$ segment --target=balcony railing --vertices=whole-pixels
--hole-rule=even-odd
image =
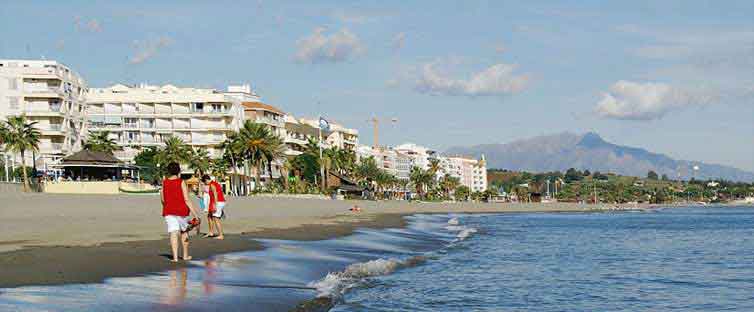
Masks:
[[[24,90],[29,93],[35,94],[36,93],[49,93],[64,94],[64,92],[61,88],[57,87],[48,87],[46,88],[25,88]]]

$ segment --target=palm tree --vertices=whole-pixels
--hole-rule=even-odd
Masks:
[[[209,170],[213,176],[217,177],[218,179],[226,176],[228,165],[228,161],[224,158],[220,157],[222,158],[211,159],[210,162]]]
[[[285,190],[288,191],[290,190],[289,182],[289,178],[290,174],[294,167],[293,163],[290,158],[284,156],[283,161],[283,162],[280,168],[281,169],[281,173],[280,177],[284,186]]]
[[[189,148],[190,154],[188,162],[189,163],[189,167],[193,169],[195,174],[200,176],[208,172],[210,168],[211,162],[210,158],[209,153],[204,147],[194,150]]]
[[[410,172],[410,179],[416,189],[417,193],[421,199],[424,197],[424,193],[425,187],[429,186],[434,180],[434,176],[430,172],[423,169],[419,167],[413,167]]]
[[[191,154],[191,150],[189,146],[181,139],[177,137],[171,137],[165,140],[165,145],[159,152],[157,156],[157,162],[163,167],[172,162],[180,163],[189,161]]]
[[[248,120],[247,120],[239,132],[239,138],[243,153],[245,159],[251,162],[255,168],[255,184],[258,188],[261,180],[260,175],[262,164],[266,157],[270,156],[273,150],[281,145],[283,140],[271,133],[268,126]]]
[[[444,195],[448,198],[450,198],[450,193],[454,190],[459,186],[460,182],[459,178],[454,177],[449,174],[446,173],[441,179],[440,184],[442,188]]]
[[[282,138],[276,135],[272,134],[267,143],[264,147],[264,151],[263,155],[267,164],[270,181],[272,180],[272,163],[279,159],[284,159],[286,155],[285,154],[285,144]],[[282,171],[281,176],[282,178]]]
[[[353,168],[353,175],[356,180],[363,186],[367,186],[370,179],[373,179],[379,172],[379,168],[376,163],[375,159],[372,157],[368,157],[363,159]]]
[[[38,147],[40,140],[41,132],[35,128],[36,122],[27,122],[25,115],[8,117],[4,124],[5,131],[3,141],[7,150],[11,152],[16,152],[20,153],[22,161],[22,169],[24,185],[24,191],[27,193],[30,187],[27,174],[27,170],[25,164],[25,151],[39,151]]]
[[[428,167],[429,172],[435,175],[440,171],[441,167],[440,160],[437,158],[433,158],[429,160],[429,169]]]
[[[229,162],[232,168],[234,179],[233,177],[232,181],[236,181],[239,175],[238,172],[239,163],[243,162],[244,158],[243,150],[243,146],[240,140],[239,134],[234,132],[227,136],[227,138],[221,143],[220,147],[223,151],[223,158],[228,162]],[[233,189],[238,191],[238,183],[232,182],[234,185]]]
[[[95,152],[104,152],[112,155],[114,151],[123,150],[117,143],[114,139],[110,138],[110,132],[105,130],[105,131],[94,132],[90,132],[88,137],[84,145],[84,149]]]

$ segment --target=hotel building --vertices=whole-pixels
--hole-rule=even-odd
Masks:
[[[136,155],[145,147],[162,145],[165,140],[171,137],[178,137],[194,148],[205,148],[212,157],[220,157],[223,152],[215,147],[224,141],[229,133],[238,130],[243,121],[245,112],[242,108],[239,96],[252,96],[251,92],[232,92],[228,94],[213,89],[181,88],[172,85],[154,86],[143,84],[132,87],[119,84],[106,88],[91,88],[87,98],[87,125],[90,131],[109,131],[110,135],[124,150],[116,152],[116,156],[122,160],[131,162]],[[242,91],[250,91],[247,86]]]
[[[32,158],[36,158],[35,166],[40,170],[44,170],[48,165],[57,163],[62,157],[80,149],[86,135],[85,112],[85,105],[86,85],[83,79],[75,72],[65,65],[55,61],[39,60],[5,60],[0,60],[0,120],[6,120],[8,116],[25,115],[29,121],[36,122],[36,126],[41,132],[39,147],[39,153],[26,153],[23,163],[30,167],[32,163]],[[21,163],[20,155],[6,154],[11,162],[17,164]]]
[[[286,132],[285,141],[289,149],[290,155],[299,155],[304,151],[309,139],[316,141],[319,140],[320,131],[318,120],[302,118],[296,118],[288,114],[285,118],[285,126]],[[345,127],[333,122],[329,122],[330,128],[321,132],[325,148],[334,147],[349,150],[356,152],[358,145],[358,130]]]
[[[461,185],[467,186],[472,192],[482,192],[487,190],[487,177],[486,162],[483,154],[480,160],[472,158],[458,156],[444,157],[439,157],[440,161],[442,174],[448,173],[450,175],[459,179]]]

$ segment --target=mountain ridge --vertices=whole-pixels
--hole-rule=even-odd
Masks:
[[[674,179],[720,179],[750,182],[754,181],[754,173],[729,166],[695,161],[674,159],[664,154],[649,151],[642,148],[619,145],[605,140],[595,132],[580,134],[569,132],[563,132],[554,134],[516,140],[502,144],[483,144],[465,147],[451,147],[446,152],[450,154],[464,154],[479,157],[484,154],[489,168],[495,168],[536,172],[555,171],[564,171],[572,167],[582,170],[586,169],[594,171],[612,172],[625,175],[644,177],[651,170]]]

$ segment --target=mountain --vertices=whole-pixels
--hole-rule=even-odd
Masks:
[[[486,144],[468,147],[453,147],[448,150],[447,154],[473,155],[479,158],[483,153],[487,160],[487,167],[536,172],[557,171],[564,171],[569,168],[586,169],[593,171],[610,172],[632,176],[645,177],[651,169],[661,175],[665,174],[671,178],[689,179],[693,176],[697,179],[721,179],[750,182],[754,181],[754,173],[727,166],[705,163],[696,161],[676,160],[665,155],[648,151],[644,149],[617,145],[606,141],[594,132],[577,134],[566,132],[557,134],[520,140],[505,144]],[[692,170],[697,165],[699,170]]]

